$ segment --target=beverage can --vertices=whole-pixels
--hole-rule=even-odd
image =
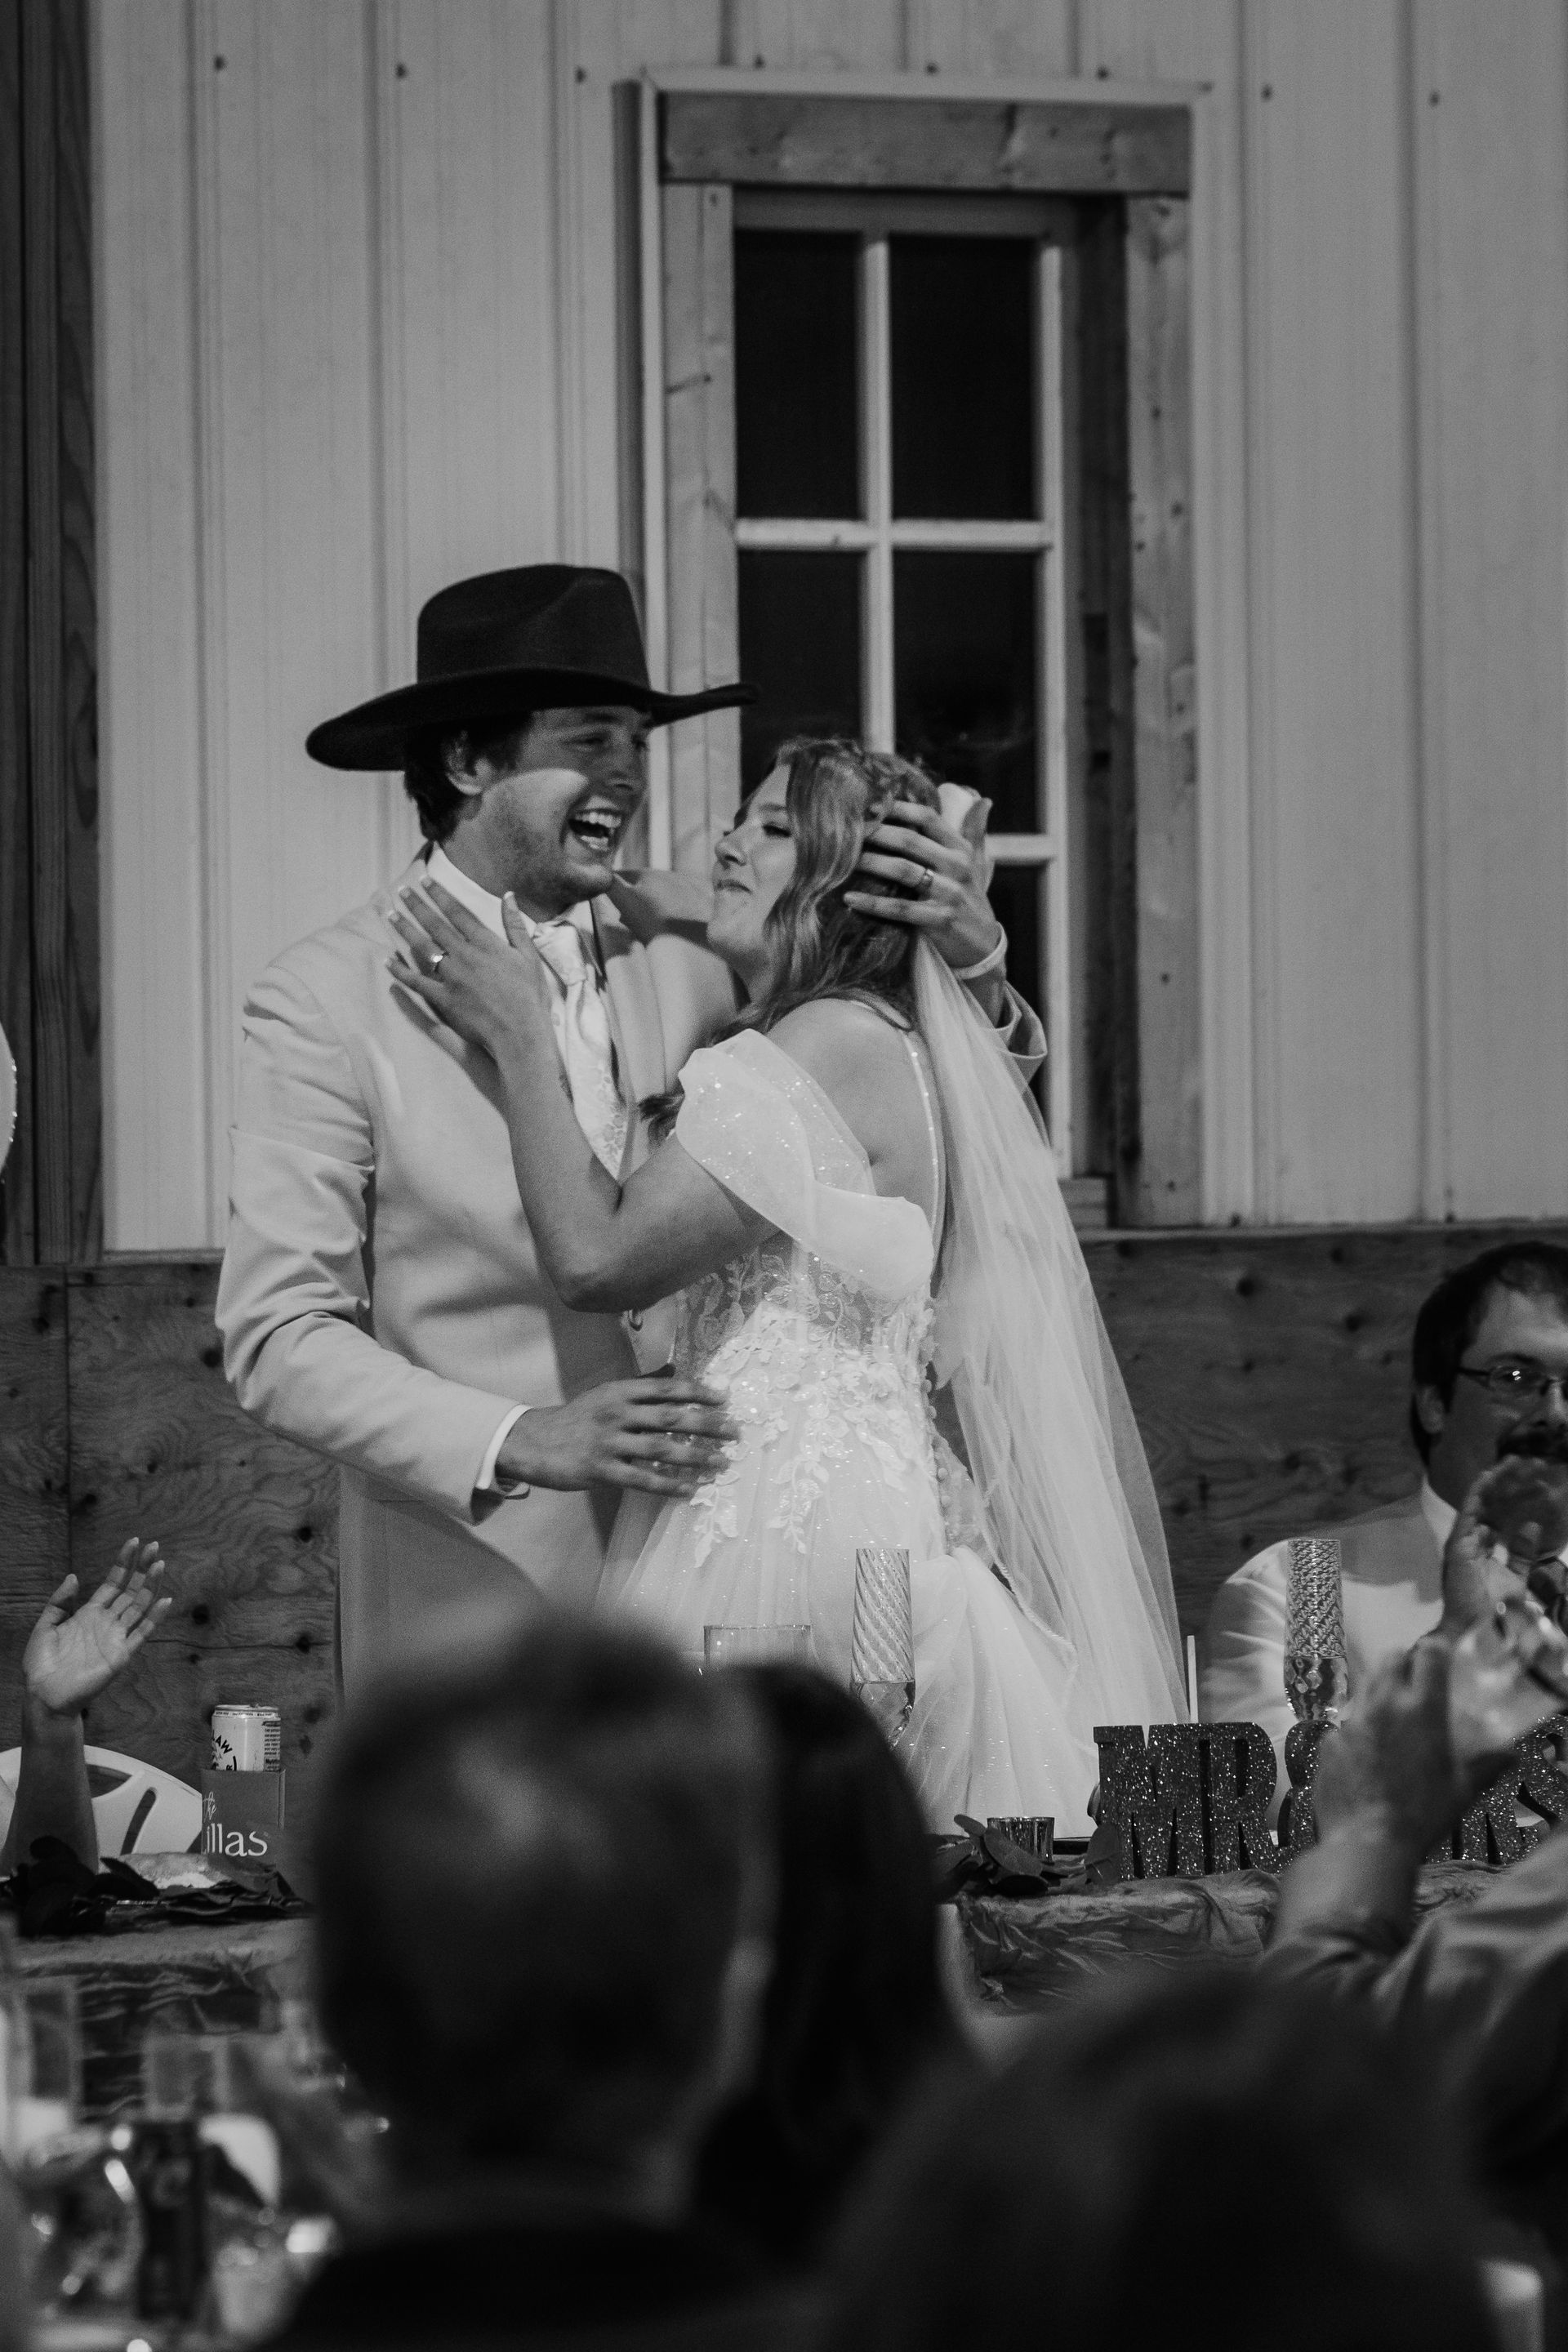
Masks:
[[[281,1769],[281,1718],[278,1708],[254,1705],[221,1705],[214,1708],[211,1720],[213,1769],[219,1771],[277,1772]]]

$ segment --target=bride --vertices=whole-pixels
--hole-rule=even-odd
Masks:
[[[857,1547],[879,1542],[909,1552],[916,1654],[916,1707],[900,1747],[928,1815],[1052,1813],[1065,1834],[1084,1830],[1097,1723],[1172,1720],[1183,1713],[1173,1596],[1148,1469],[1037,1113],[993,1028],[917,932],[852,911],[844,898],[865,841],[897,797],[935,808],[938,789],[907,762],[837,740],[789,743],[716,850],[709,941],[738,975],[748,1003],[729,1030],[686,1062],[665,1139],[624,1183],[608,1176],[584,1139],[565,1095],[539,961],[510,901],[506,947],[435,887],[413,907],[443,969],[435,980],[410,955],[396,969],[406,986],[496,1060],[523,1202],[548,1275],[564,1300],[579,1308],[633,1309],[682,1293],[677,1366],[724,1391],[739,1433],[722,1466],[685,1496],[626,1494],[601,1587],[600,1604],[634,1613],[700,1655],[704,1624],[807,1623],[816,1663],[848,1681]]]

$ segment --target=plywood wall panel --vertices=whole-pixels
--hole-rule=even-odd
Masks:
[[[192,234],[189,8],[180,0],[143,0],[143,5],[94,10],[98,158],[100,720],[106,1243],[111,1248],[205,1240],[215,1217],[204,945],[206,911],[201,704],[195,254]]]
[[[62,1269],[30,1266],[0,1267],[0,1512],[5,1532],[0,1547],[0,1597],[26,1603],[35,1612],[68,1570],[68,1437],[67,1377],[67,1289]],[[0,1701],[10,1696],[8,1676]]]
[[[1568,1036],[1559,1013],[1568,998],[1568,707],[1564,562],[1568,463],[1568,30],[1562,9],[1540,5],[1476,12],[1461,0],[1415,0],[1411,84],[1416,249],[1424,633],[1423,841],[1431,1032],[1427,1186],[1432,1213],[1553,1215],[1568,1207]]]
[[[279,1705],[284,1717],[284,1757],[292,1775],[310,1756],[333,1698],[332,1640],[337,1538],[336,1474],[328,1465],[245,1417],[226,1387],[212,1319],[217,1266],[209,1261],[106,1268],[71,1282],[69,1335],[71,1565],[88,1588],[130,1535],[159,1538],[169,1563],[174,1606],[163,1627],[92,1712],[90,1737],[193,1780],[202,1759],[205,1726],[212,1706],[223,1699]]]
[[[1260,705],[1253,765],[1255,992],[1258,1007],[1256,1212],[1268,1222],[1359,1221],[1414,1214],[1419,1201],[1422,1024],[1415,802],[1414,520],[1409,488],[1408,276],[1401,134],[1404,91],[1399,11],[1393,0],[1329,0],[1304,11],[1287,0],[1257,0],[1249,12],[1250,89],[1246,91],[1253,585],[1253,686]]]

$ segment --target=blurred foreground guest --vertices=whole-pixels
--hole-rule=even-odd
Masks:
[[[1481,2185],[1499,2212],[1543,2247],[1560,2272],[1568,2265],[1568,1831],[1559,1829],[1489,1883],[1473,1905],[1450,1904],[1415,1925],[1415,1887],[1421,1859],[1490,1777],[1486,1759],[1458,1756],[1452,1735],[1455,1646],[1435,1636],[1382,1669],[1322,1752],[1312,1795],[1321,1842],[1286,1874],[1265,1974],[1332,1996],[1384,2024],[1419,2027],[1432,2044],[1436,2074],[1471,2140]],[[1449,1588],[1478,1581],[1469,1508],[1450,1540]],[[1558,2280],[1557,2327],[1563,2316]]]
[[[331,2263],[307,2294],[284,2340],[289,2347],[501,2343],[519,2347],[769,2348],[795,2343],[810,2308],[765,2284],[745,2257],[689,2220],[696,2151],[715,2111],[747,2076],[769,1960],[772,1890],[764,1738],[742,1694],[721,1679],[704,1681],[644,1637],[565,1620],[524,1627],[489,1618],[485,1642],[384,1681],[346,1721],[320,1799],[315,1870],[319,1992],[325,2032],[389,2120],[390,2179],[374,2235]]]
[[[70,1574],[59,1584],[33,1629],[23,1655],[22,1732],[16,1800],[7,1837],[0,1854],[0,1874],[28,1861],[35,1840],[47,1836],[61,1839],[90,1871],[98,1869],[98,1844],[85,1755],[84,1712],[137,1653],[173,1605],[161,1588],[165,1568],[156,1541],[131,1539],[122,1548],[106,1578],[88,1600],[76,1606],[78,1579]]]
[[[1510,1435],[1535,1423],[1568,1427],[1563,1381],[1568,1378],[1568,1248],[1529,1239],[1500,1245],[1455,1269],[1429,1295],[1417,1314],[1412,1342],[1409,1428],[1425,1474],[1409,1496],[1337,1525],[1300,1530],[1340,1540],[1350,1689],[1352,1697],[1384,1659],[1399,1655],[1436,1625],[1442,1609],[1442,1555],[1461,1502]],[[1263,1725],[1280,1749],[1294,1719],[1282,1681],[1289,1545],[1283,1540],[1252,1558],[1218,1590],[1201,1646],[1200,1712],[1207,1721],[1254,1720]]]
[[[824,2352],[1016,2352],[1048,2345],[1104,2352],[1189,2339],[1227,2352],[1484,2352],[1492,2343],[1478,2285],[1472,2214],[1440,2116],[1409,2056],[1314,1999],[1237,1973],[1188,1972],[1100,1994],[1043,2032],[1001,2076],[931,2106],[852,2214],[842,2242],[842,2294]]]
[[[734,1676],[765,1717],[773,1751],[779,1875],[773,1969],[764,2005],[761,2054],[752,2088],[721,2117],[702,2154],[698,2208],[784,2263],[809,2261],[837,2217],[847,2186],[934,2064],[963,2062],[966,2046],[944,1996],[939,1969],[936,1912],[922,1817],[904,1773],[863,1706],[813,1669],[781,1665],[747,1669]]]

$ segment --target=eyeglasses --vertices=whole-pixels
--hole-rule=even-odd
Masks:
[[[1483,1385],[1494,1403],[1521,1412],[1539,1405],[1549,1393],[1554,1393],[1564,1411],[1568,1411],[1568,1373],[1554,1376],[1537,1363],[1503,1361],[1479,1368],[1458,1367],[1458,1375]]]

